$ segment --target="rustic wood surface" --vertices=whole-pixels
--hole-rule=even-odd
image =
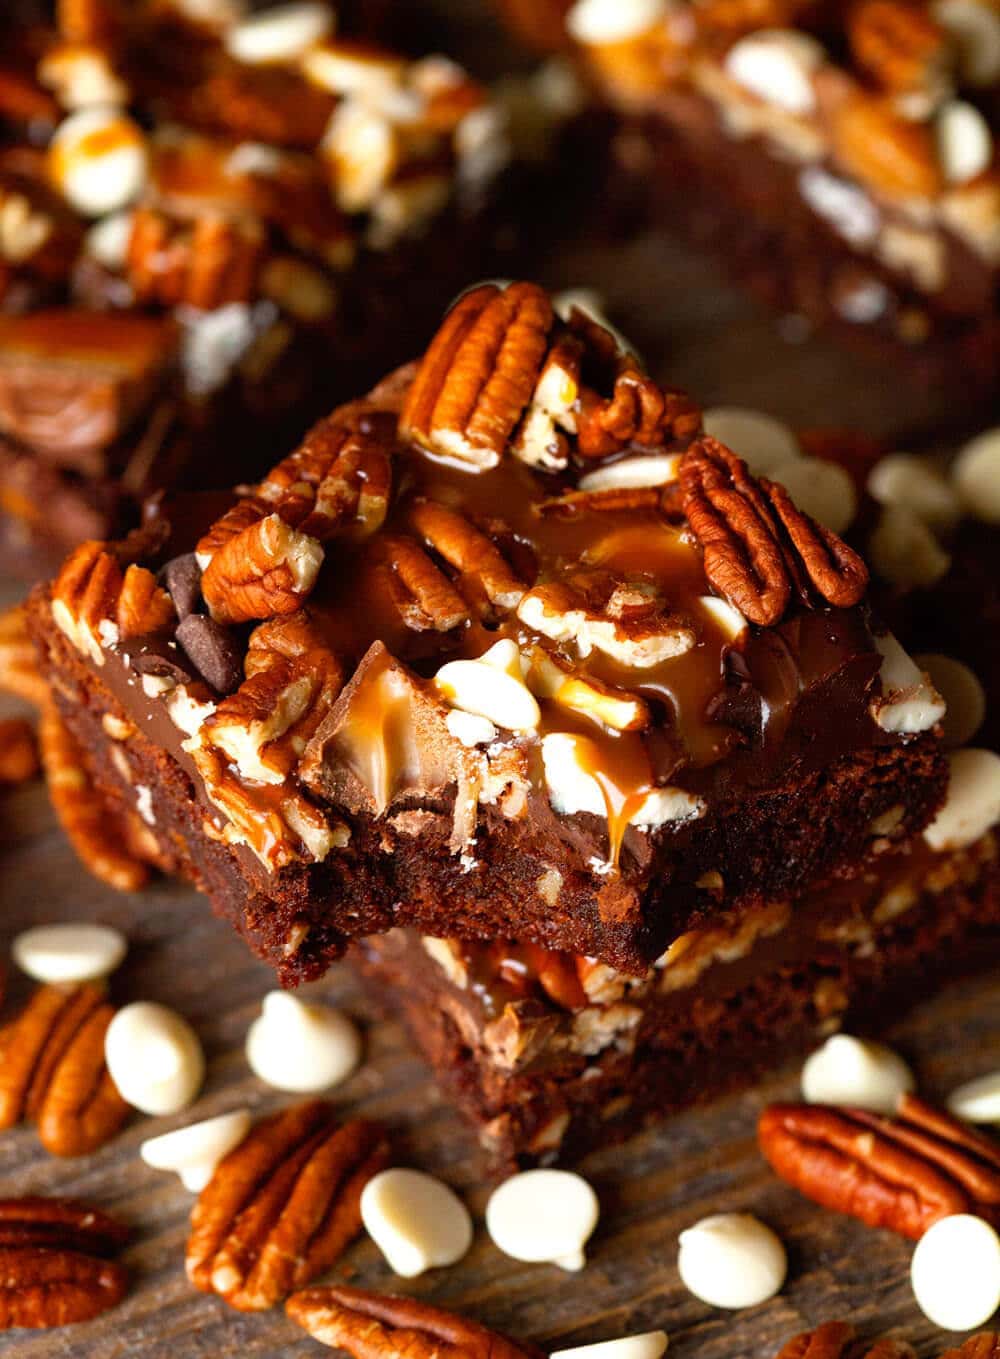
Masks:
[[[593,1155],[582,1168],[599,1192],[603,1213],[582,1274],[516,1263],[494,1249],[481,1224],[486,1195],[473,1140],[437,1091],[397,1025],[375,1019],[345,967],[337,967],[314,991],[356,1016],[366,1035],[366,1062],[333,1097],[344,1110],[381,1118],[393,1129],[400,1161],[439,1173],[463,1193],[478,1220],[474,1249],[462,1263],[408,1284],[395,1280],[372,1243],[359,1240],[336,1272],[363,1286],[412,1292],[554,1349],[656,1327],[668,1330],[676,1359],[768,1359],[792,1333],[836,1316],[851,1316],[868,1335],[895,1328],[925,1355],[938,1355],[947,1339],[921,1317],[909,1291],[907,1243],[813,1208],[772,1176],[755,1150],[754,1120],[766,1101],[795,1096],[796,1068],[753,1091],[676,1119],[624,1146]],[[135,1118],[114,1142],[94,1156],[64,1163],[47,1157],[30,1128],[0,1136],[0,1195],[46,1193],[81,1196],[118,1214],[136,1229],[127,1257],[135,1284],[123,1307],[84,1327],[0,1336],[0,1357],[105,1359],[226,1359],[320,1354],[321,1350],[278,1312],[244,1317],[188,1287],[181,1265],[191,1199],[175,1177],[148,1169],[137,1156],[144,1137],[246,1104],[260,1112],[288,1103],[250,1075],[243,1056],[243,1037],[272,978],[196,893],[163,880],[138,896],[116,896],[79,869],[37,785],[0,795],[0,903],[3,953],[13,933],[36,922],[71,919],[102,921],[122,928],[132,942],[128,959],[112,984],[115,1000],[156,999],[180,1009],[201,1034],[210,1061],[206,1087],[195,1107],[174,1119]],[[719,284],[713,268],[663,240],[647,237],[627,245],[569,246],[545,266],[548,282],[589,285],[602,289],[617,320],[634,328],[654,368],[705,399],[758,405],[804,425],[855,425],[881,435],[898,435],[920,424],[924,402],[898,387],[894,373],[869,369],[814,339],[788,345],[761,312]],[[677,1232],[705,1214],[731,1209],[752,1210],[777,1229],[789,1248],[789,1278],[780,1298],[734,1315],[707,1308],[685,1292],[676,1272]],[[1000,1064],[1000,978],[954,985],[921,1005],[891,1034],[933,1096]],[[9,977],[8,1014],[26,993],[25,980]]]

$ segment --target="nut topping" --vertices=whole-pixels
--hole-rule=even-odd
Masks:
[[[388,1160],[388,1145],[379,1127],[359,1119],[338,1128],[329,1105],[314,1100],[263,1120],[219,1165],[193,1210],[185,1264],[190,1281],[199,1289],[219,1293],[232,1307],[245,1311],[267,1309],[329,1268],[361,1229],[360,1198],[365,1184]]]
[[[764,627],[779,622],[803,573],[825,602],[841,607],[853,605],[862,598],[869,577],[861,559],[835,535],[796,509],[780,484],[751,477],[745,463],[716,440],[706,437],[691,446],[680,467],[684,512],[704,552],[705,574],[715,587],[747,618]]]
[[[490,284],[473,290],[458,301],[439,330],[419,368],[403,408],[400,423],[401,433],[430,450],[480,469],[497,466],[532,395],[542,363],[554,315],[547,295],[535,285],[521,282],[502,291]]]
[[[21,1015],[0,1032],[3,1061],[0,1065],[0,1128],[11,1128],[26,1119],[37,1122],[41,1142],[53,1156],[78,1156],[94,1151],[112,1137],[124,1123],[130,1112],[106,1069],[103,1040],[115,1011],[97,986],[86,984],[69,989],[46,985],[37,990]]]
[[[184,304],[208,312],[228,304],[250,302],[254,297],[266,240],[259,224],[251,220],[228,220],[218,215],[199,216],[192,224],[177,223],[153,207],[140,207],[134,212],[124,272],[137,301],[171,307]]]
[[[475,593],[485,594],[486,600],[498,610],[508,611],[517,607],[526,588],[487,535],[460,514],[434,502],[423,500],[417,502],[410,515],[412,525],[428,544],[459,572],[463,582]]]
[[[309,1289],[290,1298],[286,1307],[288,1315],[322,1344],[345,1350],[354,1359],[385,1359],[392,1355],[405,1355],[407,1359],[441,1359],[445,1354],[463,1359],[541,1359],[541,1351],[528,1343],[514,1342],[467,1319],[413,1298],[377,1294],[345,1286]]]
[[[895,92],[924,91],[930,94],[940,90],[949,49],[946,33],[926,9],[903,0],[862,0],[848,10],[847,20],[848,36],[855,59],[886,89]]]
[[[347,531],[362,537],[377,532],[386,518],[392,486],[391,447],[371,429],[361,434],[329,420],[314,426],[298,449],[269,473],[258,489],[259,497],[290,525],[322,542]]]
[[[0,1329],[23,1327],[37,1329],[61,1326],[89,1320],[119,1303],[127,1290],[127,1275],[122,1265],[105,1258],[123,1247],[129,1231],[107,1215],[84,1204],[55,1198],[32,1197],[0,1201]]]
[[[220,623],[235,623],[295,612],[312,589],[323,558],[323,549],[316,539],[290,528],[278,514],[271,514],[244,528],[215,552],[204,571],[201,590],[213,618]]]
[[[872,1227],[883,1227],[916,1240],[936,1221],[955,1214],[971,1213],[993,1221],[1000,1215],[1000,1147],[942,1111],[907,1093],[900,1100],[895,1119],[859,1110],[817,1105],[775,1105],[763,1112],[758,1131],[761,1150],[776,1173],[822,1206],[857,1217]]]

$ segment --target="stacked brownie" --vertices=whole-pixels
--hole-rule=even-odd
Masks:
[[[347,398],[423,346],[440,312],[470,272],[484,270],[494,225],[489,187],[504,159],[503,123],[481,89],[444,57],[404,58],[369,39],[368,6],[295,4],[240,20],[241,5],[160,0],[122,6],[109,0],[63,0],[53,25],[23,22],[4,36],[0,73],[0,559],[29,576],[53,570],[69,548],[85,538],[114,536],[135,524],[143,497],[166,486],[223,486],[261,471],[337,398]]]
[[[899,362],[921,380],[990,398],[1000,377],[1000,177],[996,149],[1000,88],[1000,17],[990,0],[683,0],[576,0],[545,0],[532,22],[531,7],[503,0],[528,37],[546,43],[558,21],[586,76],[617,117],[615,158],[633,193],[639,186],[655,219],[720,252],[736,276],[775,306],[798,313]]]
[[[559,316],[540,288],[516,284],[473,288],[450,311],[425,356],[319,423],[263,480],[230,496],[169,499],[124,543],[87,542],[31,601],[32,624],[55,700],[111,804],[141,813],[165,863],[192,878],[289,984],[316,976],[354,940],[357,965],[403,1010],[420,1043],[502,1160],[574,1150],[734,1082],[836,1023],[857,997],[876,1009],[928,963],[956,963],[973,926],[995,908],[991,841],[953,829],[966,775],[950,774],[939,731],[945,703],[870,607],[866,566],[854,550],[702,427],[701,413],[682,393],[656,385],[621,342],[576,307]]]

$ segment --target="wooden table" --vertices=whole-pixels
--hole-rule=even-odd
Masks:
[[[676,1119],[622,1147],[592,1156],[582,1168],[599,1192],[603,1214],[582,1275],[509,1261],[492,1246],[480,1221],[488,1190],[479,1176],[474,1141],[440,1096],[397,1025],[376,1020],[345,967],[336,967],[314,992],[354,1014],[366,1032],[366,1061],[334,1097],[345,1110],[381,1118],[393,1129],[400,1161],[439,1173],[463,1193],[478,1220],[474,1248],[463,1263],[410,1283],[395,1280],[372,1243],[359,1240],[342,1264],[361,1286],[412,1292],[553,1348],[659,1327],[668,1330],[675,1359],[769,1359],[792,1333],[836,1316],[853,1317],[868,1335],[895,1327],[925,1355],[938,1355],[947,1340],[922,1319],[910,1295],[907,1243],[813,1208],[772,1176],[755,1150],[754,1121],[766,1101],[795,1096],[795,1068],[746,1094]],[[95,1156],[65,1163],[47,1157],[30,1128],[0,1135],[0,1194],[76,1194],[118,1213],[136,1229],[127,1258],[135,1285],[123,1306],[84,1328],[0,1336],[0,1355],[27,1359],[237,1359],[322,1353],[279,1312],[245,1317],[188,1287],[181,1265],[191,1199],[176,1178],[148,1169],[137,1157],[144,1137],[243,1105],[261,1112],[286,1103],[249,1074],[241,1046],[272,978],[196,893],[163,880],[139,896],[115,896],[79,869],[36,785],[0,797],[0,917],[5,937],[41,921],[76,919],[113,923],[129,936],[132,950],[113,986],[115,1000],[154,999],[174,1006],[192,1020],[210,1058],[206,1087],[195,1107],[174,1119],[135,1118],[121,1136]],[[815,339],[786,344],[763,313],[722,286],[711,266],[663,240],[647,237],[627,245],[570,246],[545,267],[553,285],[588,284],[603,290],[617,321],[634,329],[654,370],[711,401],[757,405],[803,425],[851,425],[890,437],[921,423],[920,401],[898,390],[894,374],[869,369]],[[707,1308],[685,1292],[676,1272],[677,1232],[705,1214],[731,1209],[754,1211],[777,1230],[789,1248],[789,1280],[780,1297],[756,1309],[731,1315]],[[914,1063],[929,1095],[944,1095],[955,1083],[1000,1065],[1000,982],[995,978],[957,985],[919,1007],[889,1036]],[[8,1010],[26,994],[23,979],[11,978]],[[653,277],[660,302],[652,315],[647,305]]]

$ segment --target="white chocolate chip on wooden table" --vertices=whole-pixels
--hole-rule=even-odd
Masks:
[[[49,984],[72,984],[99,980],[106,977],[120,965],[127,952],[127,941],[121,932],[110,927],[82,922],[71,922],[39,926],[20,933],[14,939],[11,946],[13,959],[17,966],[36,981]]]
[[[668,1347],[668,1337],[665,1332],[658,1330],[551,1352],[549,1359],[660,1359]]]
[[[306,1002],[287,992],[273,990],[263,999],[261,1015],[250,1026],[246,1042],[246,1058],[253,1072],[262,1080],[276,1089],[299,1093],[317,1093],[342,1082],[354,1071],[361,1059],[362,1045],[357,1028],[349,1018],[329,1006]]]
[[[741,407],[715,407],[704,411],[703,422],[705,432],[728,447],[745,461],[753,475],[770,475],[780,465],[801,456],[801,447],[792,429],[776,418],[761,412]]]
[[[105,1058],[109,1073],[123,1098],[142,1112],[152,1115],[164,1115],[179,1112],[194,1100],[202,1086],[205,1070],[204,1054],[198,1037],[184,1018],[166,1006],[150,1002],[135,1002],[118,1011],[109,1025],[105,1038]]]
[[[946,1102],[948,1110],[957,1117],[973,1123],[1000,1123],[1000,1071],[994,1071],[965,1083],[951,1093]]]
[[[943,577],[950,568],[951,558],[924,521],[911,509],[901,504],[885,505],[869,538],[867,557],[878,575],[891,584],[906,587],[928,587]]]
[[[916,1302],[931,1322],[945,1330],[960,1331],[972,1330],[987,1323],[1000,1305],[1000,1240],[992,1227],[980,1218],[966,1214],[957,1214],[940,1220],[932,1225],[916,1245],[911,1262],[911,1281]]]
[[[145,1140],[139,1147],[140,1158],[152,1168],[177,1173],[185,1188],[194,1193],[200,1193],[210,1181],[219,1163],[244,1140],[253,1122],[249,1109],[239,1109]]]
[[[406,1278],[413,1278],[432,1268],[454,1264],[468,1252],[474,1235],[471,1217],[462,1200],[445,1184],[427,1173],[403,1168],[390,1168],[373,1177],[364,1188],[361,1199],[361,1215],[365,1227],[395,1273]]]
[[[907,1064],[894,1051],[880,1043],[862,1040],[847,1034],[834,1034],[805,1061],[801,1078],[803,1098],[810,1103],[860,1107],[875,1112],[894,1115],[901,1095],[915,1089],[916,1081]]]
[[[1000,755],[982,748],[968,747],[949,754],[950,772],[948,790],[945,801],[932,822],[923,831],[925,840],[935,851],[958,850],[970,846],[1000,820]]]
[[[981,726],[986,714],[986,696],[982,685],[973,671],[963,663],[953,658],[935,653],[916,655],[914,661],[927,675],[946,703],[946,710],[942,724],[945,743],[952,748],[958,748],[968,743]]]
[[[536,1263],[549,1262],[571,1271],[582,1269],[585,1263],[584,1248],[599,1219],[599,1204],[594,1190],[582,1177],[572,1172],[537,1168],[515,1175],[495,1189],[486,1206],[486,1225],[491,1238],[500,1250],[515,1259]]]
[[[699,1299],[713,1306],[735,1309],[754,1306],[775,1296],[783,1285],[787,1270],[787,1259],[784,1245],[772,1230],[752,1215],[739,1213],[728,1213],[707,1217],[680,1234],[678,1268],[682,1282]]]
[[[981,434],[966,444],[959,452],[951,469],[952,482],[968,514],[986,523],[1000,524],[1000,425]]]
[[[334,13],[326,3],[288,3],[263,10],[233,25],[225,33],[225,46],[230,55],[239,61],[249,64],[269,64],[295,61],[334,30]]]
[[[929,459],[908,453],[892,453],[880,459],[869,473],[867,487],[872,497],[884,505],[900,506],[914,514],[930,528],[937,530],[951,528],[962,514],[957,492],[950,482]]]

